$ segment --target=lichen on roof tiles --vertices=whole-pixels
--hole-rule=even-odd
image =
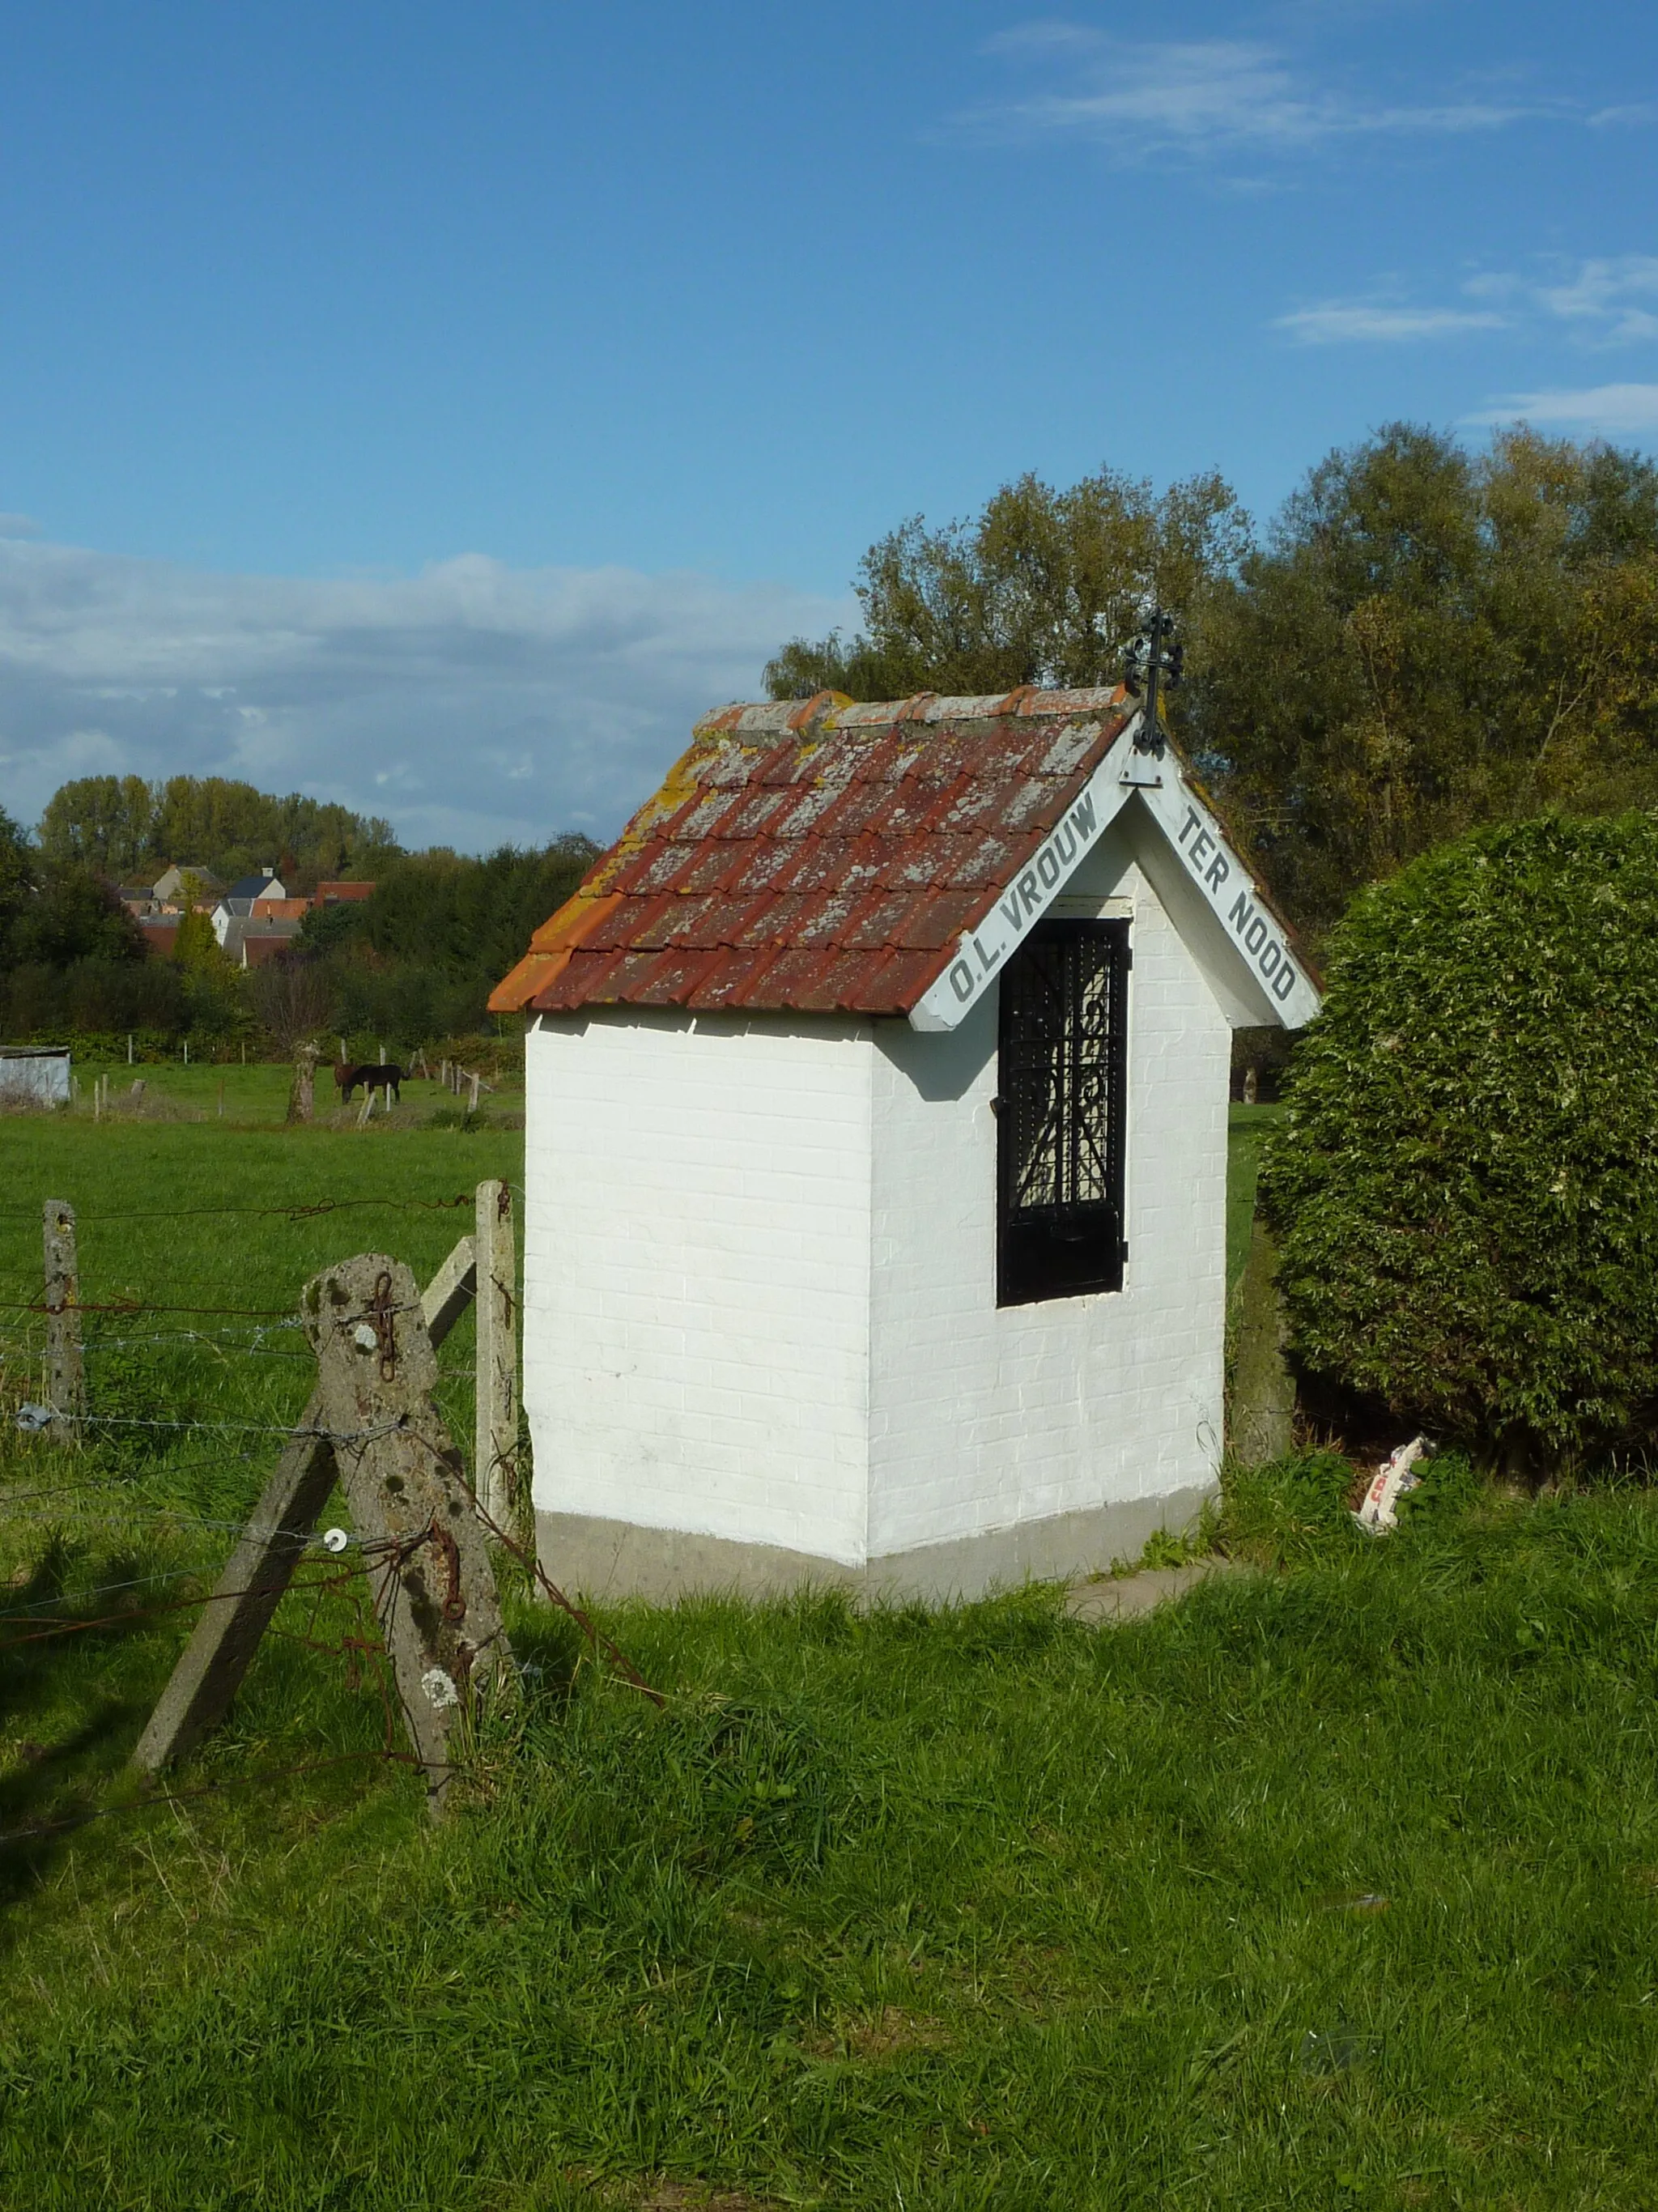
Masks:
[[[907,1014],[936,979],[959,932],[975,925],[1062,815],[1128,720],[1133,705],[1120,690],[1043,692],[1027,686],[1011,694],[856,703],[828,691],[806,701],[732,704],[699,722],[692,743],[491,999],[495,1010],[566,1011],[603,1003]]]

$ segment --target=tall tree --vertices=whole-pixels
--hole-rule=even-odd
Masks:
[[[137,775],[80,778],[60,787],[46,805],[39,827],[40,847],[48,861],[59,865],[86,865],[110,878],[126,881],[152,858],[156,803],[155,788]]]
[[[5,810],[0,807],[0,943],[3,941],[9,927],[24,907],[33,890],[34,879],[34,858],[21,827]]]
[[[82,778],[62,786],[47,804],[38,831],[42,856],[54,866],[90,866],[106,877],[140,880],[172,860],[194,864],[228,879],[282,860],[284,876],[304,881],[354,873],[373,873],[398,850],[390,823],[297,793],[277,797],[235,779],[180,776],[152,784],[135,776]]]
[[[39,882],[16,911],[9,930],[9,952],[15,963],[58,967],[88,959],[122,962],[143,959],[145,948],[140,930],[107,884],[90,866],[46,866]]]
[[[1658,801],[1658,469],[1634,455],[1514,431],[1477,456],[1439,432],[1399,423],[1321,463],[1284,507],[1266,544],[1206,599],[1195,684],[1184,706],[1192,738],[1266,871],[1299,920],[1318,930],[1335,918],[1360,884],[1386,877],[1416,854],[1477,823],[1559,809],[1587,813]]]
[[[828,687],[862,699],[899,698],[924,690],[949,694],[1002,693],[1024,683],[1085,686],[1114,679],[1150,598],[1180,613],[1192,608],[1212,580],[1232,573],[1250,545],[1250,523],[1230,488],[1217,473],[1197,475],[1157,494],[1148,483],[1108,469],[1062,490],[1030,474],[998,490],[976,519],[931,530],[915,517],[869,548],[856,586],[865,628],[852,639],[791,640],[768,666],[765,678],[773,697],[802,696]]]

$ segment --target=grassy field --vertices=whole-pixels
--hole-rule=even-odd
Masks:
[[[1394,1539],[1361,1540],[1345,1516],[1344,1462],[1310,1456],[1231,1486],[1225,1539],[1258,1566],[1132,1626],[1085,1628],[1039,1590],[960,1609],[851,1612],[838,1601],[615,1611],[605,1622],[666,1699],[661,1713],[604,1674],[516,1582],[506,1601],[528,1690],[521,1711],[488,1723],[458,1816],[433,1832],[408,1774],[383,1763],[380,1697],[337,1643],[358,1619],[352,1584],[290,1596],[227,1729],[167,1796],[147,1801],[119,1771],[243,1507],[306,1383],[278,1322],[315,1266],[370,1243],[434,1266],[465,1217],[439,1205],[489,1172],[518,1176],[512,1131],[281,1132],[217,1121],[130,1127],[7,1120],[7,1295],[38,1291],[38,1193],[81,1206],[88,1297],[118,1289],[170,1311],[108,1319],[104,1399],[137,1408],[71,1458],[9,1433],[0,1452],[0,2202],[33,2207],[401,2212],[598,2212],[598,2207],[1645,2207],[1654,2196],[1658,1996],[1658,1516],[1636,1488],[1532,1504],[1489,1495],[1447,1461]],[[285,1210],[327,1199],[369,1204],[295,1218]],[[240,1299],[257,1315],[185,1315]],[[210,1218],[209,1205],[285,1209]]]
[[[112,1127],[157,1119],[215,1120],[247,1127],[280,1127],[284,1120],[293,1070],[287,1066],[259,1062],[219,1065],[174,1061],[137,1065],[86,1059],[74,1064],[79,1093],[70,1120],[93,1119],[93,1089],[99,1077],[107,1078],[113,1103]],[[411,1075],[401,1087],[401,1103],[391,1115],[392,1127],[424,1127],[434,1115],[454,1119],[465,1106],[435,1080]],[[361,1091],[343,1112],[327,1060],[318,1068],[314,1095],[318,1123],[328,1130],[353,1126],[361,1104]],[[479,1108],[483,1122],[499,1127],[523,1113],[522,1084],[503,1083],[495,1092],[485,1095]],[[383,1098],[378,1098],[369,1127],[380,1126]],[[131,1089],[136,1079],[143,1088],[136,1102]]]

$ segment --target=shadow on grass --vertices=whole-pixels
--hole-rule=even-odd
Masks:
[[[77,1596],[70,1585],[85,1549],[53,1533],[24,1583],[13,1586],[0,1631],[5,1657],[0,1674],[0,1725],[9,1733],[32,1722],[40,1735],[26,1735],[0,1771],[0,1908],[33,1889],[70,1838],[97,1812],[103,1787],[123,1768],[149,1707],[143,1690],[87,1685],[91,1663],[123,1647],[149,1624],[136,1560],[118,1558],[108,1562],[107,1583],[133,1583],[136,1587]]]

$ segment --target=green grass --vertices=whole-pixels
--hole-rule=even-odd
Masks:
[[[380,1698],[330,1645],[354,1625],[349,1589],[288,1600],[226,1730],[148,1810],[118,1774],[192,1615],[151,1613],[223,1556],[188,1458],[207,1453],[223,1499],[257,1489],[267,1447],[228,1434],[134,1449],[137,1430],[71,1458],[8,1441],[0,1566],[33,1574],[0,1595],[0,1832],[113,1809],[112,1817],[0,1847],[0,2199],[43,2209],[513,2212],[672,2203],[930,2208],[1645,2207],[1654,2194],[1658,1997],[1658,1514],[1637,1488],[1522,1505],[1443,1462],[1388,1540],[1359,1538],[1345,1512],[1345,1463],[1318,1455],[1233,1483],[1223,1533],[1273,1571],[1212,1581],[1178,1607],[1118,1628],[1084,1627],[1040,1590],[954,1610],[852,1613],[840,1600],[616,1610],[606,1623],[667,1700],[661,1713],[594,1669],[555,1618],[507,1588],[514,1645],[537,1668],[522,1711],[485,1723],[465,1803],[434,1833],[408,1775],[380,1763]],[[510,1165],[511,1135],[99,1127],[64,1121],[0,1125],[14,1200],[56,1186],[86,1212],[89,1286],[226,1284],[225,1257],[252,1252],[264,1302],[280,1307],[308,1269],[363,1243],[357,1215],[158,1229],[93,1218],[151,1198],[439,1197]],[[201,1357],[194,1405],[205,1419],[294,1395],[305,1378],[248,1352],[161,1346],[163,1360]],[[391,1249],[434,1264],[454,1216],[366,1215]],[[5,1218],[7,1267],[27,1267],[27,1228]],[[86,1617],[103,1626],[25,1643],[35,1626]]]
[[[1277,1104],[1245,1105],[1235,1103],[1229,1109],[1229,1163],[1226,1231],[1227,1241],[1227,1278],[1229,1285],[1236,1285],[1247,1261],[1254,1206],[1260,1156],[1266,1136],[1286,1109]]]

